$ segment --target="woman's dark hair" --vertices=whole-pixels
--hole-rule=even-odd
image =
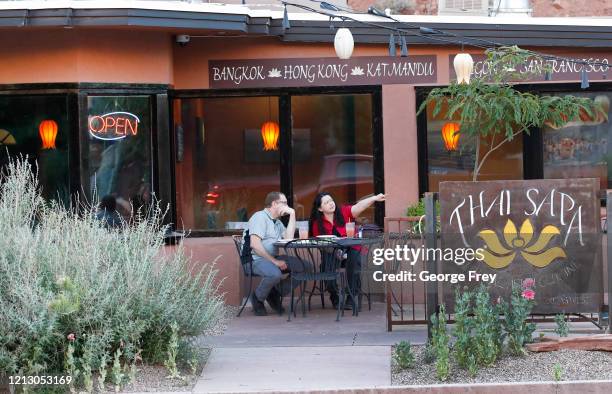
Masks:
[[[112,195],[105,195],[99,204],[99,209],[104,210],[108,212],[114,212],[116,209],[116,198]]]
[[[326,192],[321,192],[314,199],[309,222],[309,228],[310,236],[313,236],[313,227],[314,225],[318,226],[319,234],[323,234],[324,229],[323,224],[323,215],[321,211],[319,211],[323,197],[328,196],[333,197],[330,193]],[[340,206],[336,203],[336,208],[334,214],[334,218],[335,224],[342,227],[345,223],[344,217],[343,217]]]

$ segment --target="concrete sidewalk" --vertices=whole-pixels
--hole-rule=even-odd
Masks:
[[[439,386],[391,387],[391,346],[404,339],[414,344],[425,344],[427,337],[426,326],[395,326],[393,332],[386,332],[385,304],[374,303],[370,312],[366,307],[358,316],[352,316],[349,310],[339,322],[335,322],[335,311],[316,306],[303,318],[300,311],[291,322],[287,322],[287,316],[270,315],[265,317],[255,317],[250,308],[246,308],[241,318],[233,318],[223,336],[201,338],[201,344],[213,349],[201,376],[193,389],[193,393],[264,392],[310,392],[360,393],[379,392],[384,393],[407,392],[421,393],[430,392],[488,392],[495,393],[518,392],[533,392],[533,388],[542,389],[546,384],[529,382],[507,386],[493,384],[485,385],[443,385]],[[572,332],[584,334],[596,331],[591,323],[572,323]],[[550,333],[556,325],[552,323],[538,324],[538,332]],[[598,394],[602,388],[595,383],[589,383],[584,387]],[[559,392],[570,393],[575,386],[564,385],[559,387]]]
[[[365,387],[373,388],[389,386],[391,382],[390,365],[390,346],[344,346],[320,347],[275,347],[270,349],[254,348],[214,348],[201,376],[193,389],[193,393],[289,391],[335,389],[347,389]]]
[[[425,343],[427,329],[423,326],[402,327],[400,331],[386,332],[385,304],[375,303],[369,312],[366,307],[358,316],[352,316],[348,310],[339,322],[335,322],[335,312],[329,308],[322,309],[317,305],[303,318],[301,312],[289,323],[286,316],[271,315],[264,317],[255,317],[247,307],[241,317],[233,319],[223,336],[202,338],[202,345],[214,348],[194,389],[193,393],[291,391],[309,390],[373,388],[391,385],[391,346],[402,340],[409,340],[413,343]]]
[[[293,318],[291,322],[287,322],[287,316],[269,315],[265,317],[257,317],[253,315],[251,309],[247,307],[240,318],[234,318],[230,323],[228,328],[222,336],[208,336],[202,338],[201,344],[213,348],[242,347],[343,346],[393,345],[402,340],[408,340],[413,344],[424,344],[427,339],[426,326],[395,326],[393,332],[386,332],[386,305],[382,303],[373,303],[371,312],[367,310],[367,303],[358,316],[352,316],[351,311],[345,311],[345,316],[341,318],[339,322],[335,321],[336,313],[328,307],[324,310],[317,305],[304,317],[298,312],[297,317]]]

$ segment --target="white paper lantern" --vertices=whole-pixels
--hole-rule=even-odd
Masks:
[[[335,52],[339,58],[345,60],[350,58],[352,54],[354,47],[354,40],[352,35],[349,29],[345,28],[339,28],[335,36],[334,43]]]
[[[470,83],[470,76],[473,69],[474,62],[470,54],[464,53],[460,53],[455,56],[453,63],[458,83]]]

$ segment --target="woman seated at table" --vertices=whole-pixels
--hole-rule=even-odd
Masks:
[[[346,222],[354,222],[356,217],[359,217],[363,211],[369,207],[375,202],[380,202],[385,201],[385,195],[381,194],[375,195],[361,200],[353,205],[349,205],[337,206],[331,194],[326,192],[321,192],[315,198],[311,212],[309,223],[310,236],[327,235],[335,235],[339,237],[347,237]],[[348,250],[346,260],[347,277],[349,286],[358,296],[360,281],[355,279],[355,273],[360,271],[361,265],[361,256],[359,247],[353,247]],[[335,309],[339,303],[337,284],[333,281],[326,281],[326,289],[330,294],[330,299]],[[352,299],[346,298],[345,307],[352,307]]]

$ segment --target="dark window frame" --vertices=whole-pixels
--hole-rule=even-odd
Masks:
[[[293,203],[293,178],[292,171],[293,155],[291,143],[291,96],[320,95],[359,94],[370,94],[372,102],[372,154],[374,159],[373,170],[374,193],[384,193],[384,172],[382,110],[382,86],[323,87],[289,88],[254,89],[220,90],[216,89],[196,90],[170,90],[168,99],[171,112],[173,111],[173,100],[180,99],[250,97],[278,97],[279,122],[281,129],[281,134],[279,138],[280,153],[279,166],[281,178],[280,183],[281,191],[286,194],[290,205]],[[175,148],[175,136],[173,131],[171,138],[173,160],[171,165],[172,171],[172,222],[176,223],[177,218],[176,203],[175,164],[174,160]],[[236,230],[193,230],[190,235],[195,236],[214,237],[235,234]],[[382,227],[384,219],[384,203],[375,205],[375,223]],[[172,124],[174,117],[172,112],[169,117],[171,131],[174,127]]]
[[[81,127],[79,131],[79,145],[81,160],[79,170],[84,177],[81,178],[80,184],[86,197],[89,198],[88,194],[92,188],[87,178],[91,174],[84,173],[85,169],[89,169],[89,149],[88,100],[91,97],[147,97],[149,108],[149,120],[151,127],[149,138],[147,139],[150,156],[148,165],[151,169],[151,188],[155,196],[159,196],[159,185],[158,187],[159,170],[158,161],[156,153],[159,146],[157,142],[157,133],[158,129],[156,116],[157,112],[157,99],[156,95],[137,93],[132,93],[126,94],[116,93],[96,92],[92,93],[86,92],[82,92],[84,99],[81,116]],[[87,181],[87,188],[84,187]]]
[[[78,111],[76,111],[76,96],[75,92],[68,90],[63,90],[43,88],[37,89],[32,86],[28,85],[27,89],[20,89],[18,85],[0,85],[0,97],[61,97],[65,99],[66,104],[68,124],[72,130],[78,129]],[[80,179],[78,171],[73,171],[74,166],[78,166],[78,156],[74,156],[78,149],[78,143],[75,139],[75,133],[70,133],[67,139],[68,143],[68,166],[69,170],[68,179],[68,189],[72,198],[80,189]]]
[[[544,166],[543,155],[543,133],[541,129],[537,128],[532,128],[529,135],[523,133],[523,179],[543,179]],[[551,94],[584,92],[582,93],[612,92],[612,83],[608,82],[591,82],[589,88],[585,89],[581,88],[579,83],[527,83],[514,85],[517,90],[540,95]],[[427,115],[425,110],[417,116],[418,163],[419,191],[420,196],[429,191],[428,156],[427,133]],[[418,110],[428,94],[435,86],[416,87],[416,112]]]
[[[151,136],[150,140],[151,158],[151,179],[153,191],[162,203],[170,203],[173,192],[171,185],[171,179],[163,177],[159,174],[167,172],[168,160],[173,164],[172,158],[168,157],[171,153],[168,139],[169,139],[168,95],[169,85],[161,84],[88,83],[36,83],[8,84],[0,85],[0,96],[66,96],[68,112],[67,116],[72,132],[69,138],[68,154],[69,158],[69,187],[71,198],[79,198],[81,202],[87,201],[82,182],[82,168],[83,162],[88,160],[87,152],[83,150],[87,145],[83,145],[82,140],[86,136],[87,128],[87,96],[148,96],[151,103]],[[164,223],[170,223],[171,216],[167,215],[164,219]]]

